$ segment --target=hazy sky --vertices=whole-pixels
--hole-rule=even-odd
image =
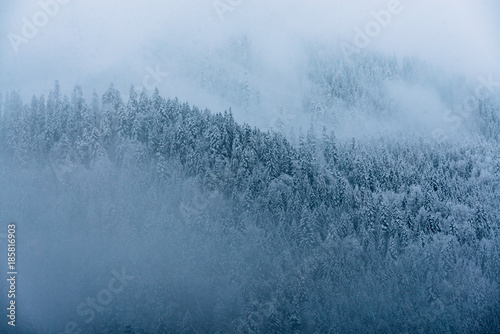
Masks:
[[[0,2],[0,48],[0,92],[16,89],[26,96],[48,92],[57,78],[69,93],[75,84],[81,84],[88,95],[94,88],[101,94],[111,81],[126,95],[130,86],[157,85],[164,96],[176,96],[202,107],[218,109],[231,107],[231,99],[199,85],[208,72],[218,80],[248,81],[263,94],[262,99],[271,109],[293,104],[299,109],[300,102],[296,92],[303,90],[307,44],[322,43],[337,47],[340,40],[353,44],[357,27],[364,31],[369,23],[374,20],[373,13],[398,7],[398,14],[392,14],[387,24],[372,36],[367,48],[398,55],[417,55],[446,69],[472,75],[498,73],[500,62],[499,6],[492,0],[400,0],[367,1],[285,0],[192,0],[166,1],[140,0],[60,0],[59,8],[46,7],[55,12],[52,16],[42,14],[43,3],[52,3],[56,0],[14,1]],[[250,43],[252,52],[251,59],[235,61],[234,51],[243,43]],[[33,23],[41,25],[35,32],[26,28]],[[155,80],[151,72],[158,72]]]

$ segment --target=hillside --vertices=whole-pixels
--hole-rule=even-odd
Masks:
[[[173,332],[182,333],[220,332],[311,333],[340,332],[459,332],[492,333],[500,329],[500,208],[500,154],[498,143],[498,106],[493,97],[480,102],[468,127],[473,135],[462,140],[419,133],[390,132],[385,135],[350,138],[312,122],[307,131],[289,137],[274,131],[263,131],[235,121],[230,110],[219,114],[161,96],[156,89],[151,96],[131,88],[127,102],[112,85],[100,98],[95,92],[89,103],[78,86],[69,97],[63,95],[58,83],[47,97],[35,97],[26,105],[15,91],[4,98],[0,124],[2,163],[1,219],[17,219],[30,234],[19,246],[38,251],[24,253],[27,274],[22,280],[27,292],[19,297],[27,305],[20,317],[29,317],[31,324],[22,330],[40,333],[40,326],[59,333],[75,315],[76,302],[96,294],[108,280],[110,270],[124,268],[136,277],[130,290],[117,296],[109,308],[93,317],[76,318],[78,326],[88,332],[104,328],[113,333]],[[375,85],[364,76],[374,72],[373,81],[397,75],[406,80],[396,64],[374,59],[365,72],[351,77],[346,69],[336,72],[320,71],[331,94],[322,103],[328,111],[340,100],[344,105],[383,114],[391,99],[360,88]],[[43,303],[57,287],[69,289],[75,298],[60,298],[65,307],[52,311],[49,323]],[[61,264],[51,271],[48,255],[58,254]],[[459,95],[460,90],[447,89],[447,93]]]

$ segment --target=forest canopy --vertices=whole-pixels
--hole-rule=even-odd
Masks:
[[[2,217],[17,217],[35,232],[51,231],[63,250],[72,239],[78,259],[91,252],[85,238],[102,238],[101,253],[102,263],[77,268],[101,276],[118,263],[138,272],[148,272],[147,278],[134,283],[133,291],[121,294],[106,315],[90,322],[80,321],[83,331],[102,329],[124,333],[161,332],[311,332],[493,332],[500,327],[500,242],[499,237],[500,161],[498,146],[498,107],[493,100],[482,101],[475,113],[480,116],[474,140],[451,141],[416,135],[392,134],[375,138],[338,138],[333,129],[311,127],[294,138],[275,131],[263,131],[236,122],[230,110],[218,114],[172,99],[163,98],[157,89],[151,94],[131,88],[126,102],[112,84],[100,98],[95,92],[88,102],[77,85],[70,97],[62,94],[58,82],[48,96],[33,97],[27,105],[15,91],[2,98],[0,137],[3,171],[0,178],[5,187],[1,199],[6,208]],[[346,103],[374,102],[347,76],[322,71],[332,92],[325,104],[337,97]],[[30,323],[24,322],[26,331],[39,332],[44,312],[31,309]],[[398,66],[384,60],[374,78],[398,75]],[[40,309],[46,294],[40,292],[25,298]],[[51,285],[49,273],[36,282],[25,279],[26,286]],[[63,330],[65,321],[55,317],[48,328]],[[92,287],[82,285],[73,293],[80,295]],[[64,302],[74,311],[78,299]],[[67,259],[67,270],[75,266],[74,260]],[[50,247],[42,242],[39,247],[48,253]],[[30,254],[26,262],[41,260]],[[57,269],[62,276],[69,273],[64,269]],[[121,249],[121,257],[111,250]]]

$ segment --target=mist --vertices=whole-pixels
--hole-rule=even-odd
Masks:
[[[124,5],[117,1],[73,1],[60,5],[56,12],[27,43],[16,44],[9,41],[8,33],[21,35],[25,17],[30,21],[42,8],[36,0],[1,4],[3,36],[0,91],[18,90],[27,98],[40,93],[47,94],[54,81],[58,80],[68,93],[74,85],[81,85],[87,97],[95,90],[102,94],[111,81],[126,96],[131,84],[140,90],[144,87],[151,92],[156,85],[162,94],[216,111],[232,109],[237,119],[264,128],[273,128],[273,121],[282,109],[292,119],[286,129],[306,127],[311,118],[304,105],[307,87],[311,86],[308,76],[311,48],[321,47],[345,57],[342,47],[344,42],[354,46],[358,28],[364,32],[367,24],[375,20],[374,14],[394,6],[397,10],[362,49],[397,57],[416,56],[443,71],[462,74],[476,81],[479,75],[497,74],[499,57],[498,26],[494,1],[359,1],[348,3],[344,1],[251,1],[237,1],[230,5],[223,1],[185,1],[181,2],[131,1]],[[248,91],[250,101],[243,102],[241,96],[227,91],[243,85]]]
[[[0,247],[12,245],[9,226],[16,225],[16,297],[9,297],[13,285],[0,284],[0,305],[6,310],[15,298],[17,310],[4,311],[1,332],[59,333],[496,333],[500,327],[500,106],[500,8],[497,1],[369,0],[353,1],[246,0],[126,1],[29,0],[0,2],[0,164]],[[7,255],[0,266],[8,278]]]

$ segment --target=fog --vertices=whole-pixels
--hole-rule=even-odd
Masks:
[[[359,0],[252,0],[107,1],[89,0],[0,1],[0,201],[0,247],[6,247],[6,224],[16,222],[18,255],[17,327],[24,333],[405,333],[493,333],[500,328],[500,71],[500,6],[496,0]],[[0,306],[5,310],[8,285],[0,285]],[[12,330],[1,312],[0,332]]]
[[[405,56],[416,56],[444,71],[463,74],[476,81],[479,75],[497,74],[499,69],[498,8],[495,1],[322,1],[236,1],[231,5],[223,1],[127,1],[73,1],[59,6],[56,13],[25,43],[14,43],[8,38],[10,32],[22,36],[25,16],[29,22],[42,9],[38,1],[7,2],[0,3],[2,40],[0,91],[18,90],[27,98],[34,94],[47,93],[55,80],[59,80],[64,90],[69,93],[76,84],[81,85],[88,97],[95,88],[101,94],[112,81],[126,98],[131,84],[140,90],[144,85],[150,91],[157,85],[161,93],[215,111],[222,111],[231,107],[237,119],[264,128],[273,128],[273,121],[282,109],[289,117],[288,127],[307,127],[310,118],[303,105],[308,86],[308,63],[312,48],[319,46],[342,55],[342,43],[355,44],[357,26],[364,32],[367,24],[374,21],[373,12],[379,12],[393,6],[398,9],[362,48],[401,59]],[[243,85],[251,92],[259,95],[244,106],[239,96],[229,94],[227,88]]]

